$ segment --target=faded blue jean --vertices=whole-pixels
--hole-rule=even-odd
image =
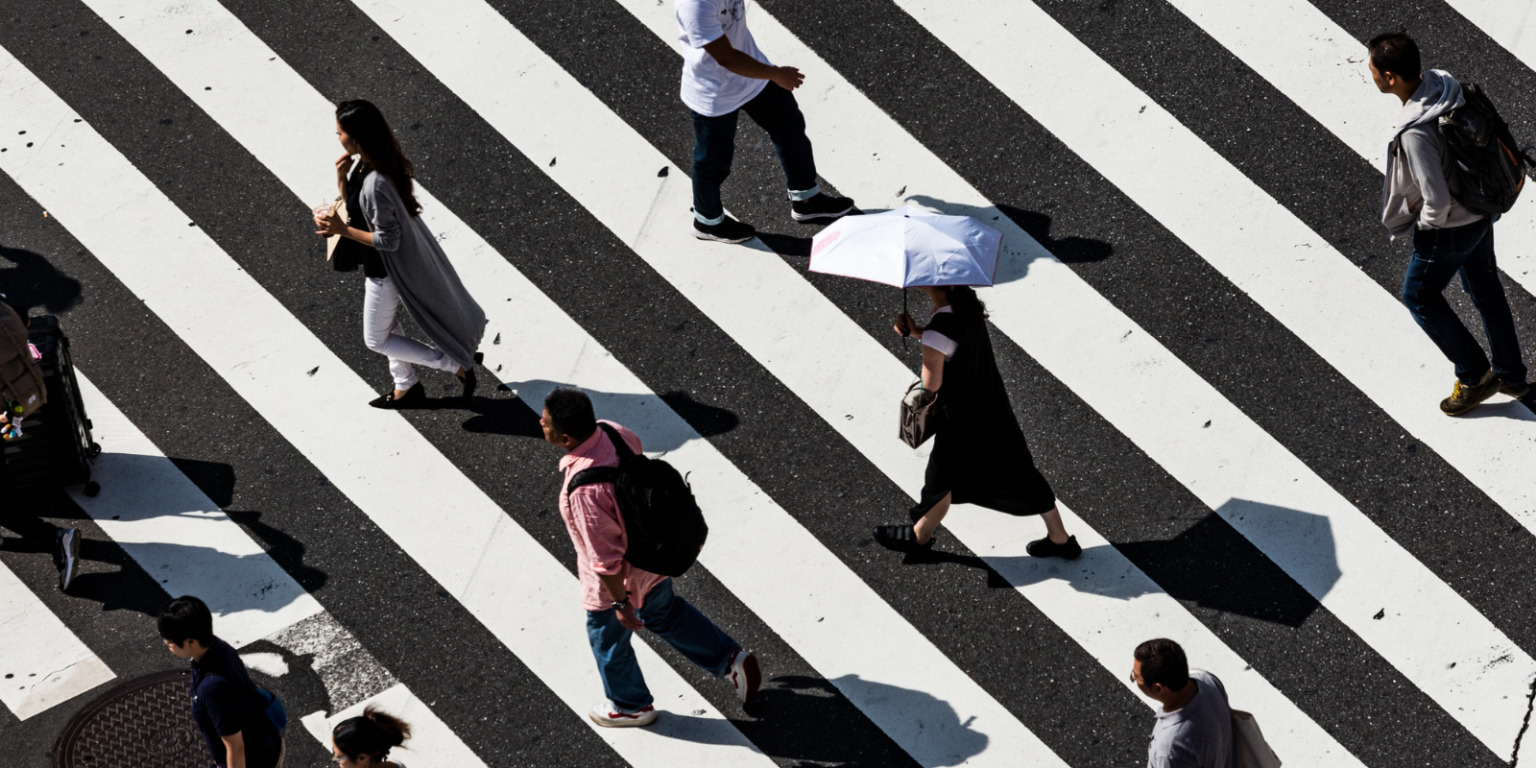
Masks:
[[[1523,362],[1512,316],[1499,275],[1495,258],[1492,220],[1486,219],[1459,227],[1442,229],[1416,229],[1413,238],[1414,248],[1400,296],[1417,323],[1453,364],[1457,379],[1465,385],[1475,385],[1492,368],[1499,380],[1512,384],[1525,383],[1527,371]],[[1451,279],[1459,274],[1463,288],[1482,317],[1492,356],[1491,360],[1451,307],[1443,294]]]
[[[673,580],[669,578],[656,585],[645,597],[638,614],[647,629],[659,636],[691,661],[719,678],[728,672],[731,655],[741,647],[687,601],[673,592]],[[588,634],[607,698],[619,708],[632,711],[651,704],[654,700],[646,685],[632,647],[633,632],[623,627],[613,609],[587,612]]]

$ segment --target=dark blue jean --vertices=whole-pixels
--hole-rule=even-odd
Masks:
[[[675,595],[670,578],[661,582],[646,595],[638,614],[646,629],[658,635],[687,658],[717,677],[727,674],[731,656],[740,646],[683,598]],[[653,698],[646,685],[632,647],[633,632],[623,627],[613,609],[588,612],[587,625],[589,637],[607,698],[619,708],[632,711],[653,703]]]
[[[792,199],[807,199],[819,192],[811,144],[805,133],[805,121],[793,94],[770,81],[759,94],[738,110],[716,117],[708,117],[692,112],[696,141],[693,162],[692,177],[695,216],[707,224],[717,223],[724,214],[719,190],[731,171],[739,113],[744,112],[769,134],[784,171]]]
[[[1414,230],[1413,249],[1400,297],[1418,324],[1454,365],[1457,379],[1467,385],[1475,385],[1490,370],[1490,358],[1450,306],[1443,294],[1453,276],[1460,275],[1461,284],[1481,316],[1492,354],[1491,367],[1500,380],[1510,384],[1524,383],[1526,375],[1515,327],[1496,265],[1492,220],[1486,219],[1456,228]]]

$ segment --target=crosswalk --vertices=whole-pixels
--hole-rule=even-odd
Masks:
[[[329,725],[371,703],[406,714],[416,728],[408,765],[736,765],[1109,766],[1143,761],[1152,706],[1125,677],[1137,641],[1173,636],[1251,712],[1287,765],[1506,765],[1523,756],[1536,678],[1536,412],[1502,397],[1466,420],[1436,413],[1450,370],[1393,296],[1405,254],[1369,225],[1392,103],[1364,78],[1363,2],[1177,0],[1099,11],[1187,35],[1191,50],[1223,52],[1199,78],[1259,78],[1295,117],[1276,153],[1352,158],[1338,173],[1243,163],[1145,68],[1128,69],[1070,4],[1021,0],[753,2],[748,20],[763,50],[807,74],[798,94],[824,180],[871,211],[911,202],[980,218],[1005,233],[998,285],[983,292],[1019,418],[1085,552],[1075,563],[1040,562],[1023,553],[1039,523],[960,506],[949,517],[938,564],[906,563],[868,541],[870,526],[900,518],[919,491],[926,457],[893,439],[893,400],[915,363],[887,333],[894,293],[805,273],[806,228],[786,229],[771,157],[746,127],[726,206],[768,233],[742,248],[701,243],[688,236],[690,131],[674,93],[678,50],[670,3],[647,0],[314,0],[17,0],[17,23],[0,26],[0,246],[37,251],[87,286],[81,304],[63,313],[100,443],[101,496],[68,495],[87,537],[125,555],[120,588],[145,606],[184,592],[202,595],[258,671],[291,682],[307,763],[324,761]],[[641,664],[665,716],[651,730],[601,730],[582,715],[601,694],[575,602],[569,543],[553,510],[556,459],[533,423],[544,395],[565,383],[592,391],[599,415],[625,423],[692,477],[711,524],[711,542],[681,590],[765,659],[765,702],[744,714],[724,688],[654,641],[640,644]],[[424,217],[487,312],[486,368],[502,386],[474,403],[405,414],[366,409],[383,366],[357,342],[353,276],[321,272],[305,212],[334,188],[332,104],[358,95],[380,103],[416,162]],[[50,592],[32,553],[0,551],[1,735],[44,755],[64,721],[91,693],[136,670],[164,665],[148,608],[110,635],[80,613],[85,597]],[[1514,3],[1446,0],[1434,9],[1492,63],[1468,81],[1530,80],[1532,34]],[[1536,334],[1536,204],[1527,198],[1499,223],[1500,261],[1520,329]],[[1359,198],[1347,225],[1295,204],[1298,186],[1331,184],[1317,194]],[[1518,136],[1536,135],[1536,102],[1494,89]],[[1246,95],[1216,89],[1201,96],[1240,114]]]

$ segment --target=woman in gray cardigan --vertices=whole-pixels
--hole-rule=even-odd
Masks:
[[[339,188],[344,196],[353,154],[361,155],[362,166],[370,169],[356,191],[367,229],[351,226],[333,214],[315,217],[318,236],[342,235],[377,250],[388,276],[365,278],[364,339],[369,349],[387,356],[394,383],[394,389],[369,403],[376,408],[397,409],[423,403],[426,394],[413,369],[414,364],[456,374],[462,384],[464,397],[470,397],[476,386],[475,367],[483,357],[477,351],[487,321],[485,314],[466,289],[426,224],[420,218],[421,207],[414,195],[412,162],[405,157],[391,128],[376,106],[360,99],[339,103],[336,113],[338,138],[347,153],[336,161]],[[431,347],[401,334],[396,314],[402,303],[412,319],[433,343]]]

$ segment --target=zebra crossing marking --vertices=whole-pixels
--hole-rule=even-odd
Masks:
[[[0,74],[12,108],[0,116],[4,130],[33,130],[50,138],[32,151],[0,153],[0,169],[16,181],[238,393],[405,552],[455,597],[586,723],[584,712],[602,689],[588,649],[581,643],[543,643],[550,631],[581,638],[585,624],[580,611],[571,609],[574,577],[397,413],[367,411],[358,407],[376,394],[198,228],[186,226],[187,217],[134,166],[56,95],[8,51],[0,47]],[[632,765],[659,768],[730,763],[769,766],[772,762],[643,642],[635,647],[658,699],[695,717],[662,719],[649,735],[592,729]],[[497,557],[465,558],[465,541]],[[377,483],[376,477],[414,478],[410,483]],[[102,199],[120,202],[103,210]]]

